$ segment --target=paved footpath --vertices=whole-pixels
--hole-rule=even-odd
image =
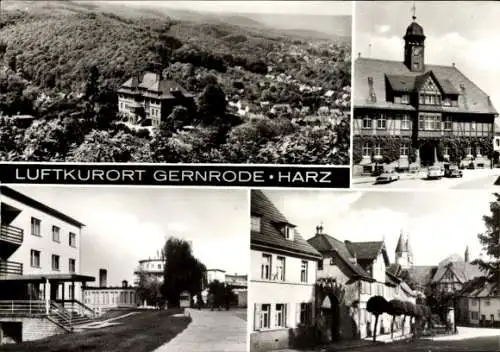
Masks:
[[[237,316],[235,311],[218,311],[186,309],[187,314],[191,315],[192,321],[188,327],[173,339],[167,343],[154,350],[154,352],[247,352],[247,322],[243,319]]]

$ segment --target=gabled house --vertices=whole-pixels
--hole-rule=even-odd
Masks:
[[[461,293],[460,303],[463,308],[463,315],[462,313],[463,322],[475,325],[500,327],[500,284],[484,282],[482,285],[474,285],[473,283],[465,286]]]
[[[263,192],[258,190],[251,190],[251,227],[250,234],[251,262],[250,283],[251,287],[249,299],[250,315],[250,351],[268,351],[274,349],[288,348],[293,342],[292,338],[300,327],[306,327],[312,325],[314,321],[314,302],[317,264],[321,257],[320,253],[306,241],[301,236],[294,225],[283,215]]]
[[[373,296],[382,296],[388,301],[395,298],[415,303],[416,295],[401,278],[397,277],[387,270],[390,264],[384,241],[361,242],[341,241],[323,233],[323,226],[318,226],[314,237],[307,241],[320,252],[323,257],[318,266],[318,278],[332,278],[343,287],[345,294],[343,301],[337,300],[342,307],[334,311],[334,315],[330,317],[333,331],[342,331],[336,335],[336,339],[347,339],[364,338],[373,334],[374,318],[366,309],[367,301]],[[388,331],[390,316],[384,314],[380,319],[377,335]],[[343,315],[338,313],[344,311]]]
[[[441,65],[429,64],[425,57],[425,40],[424,29],[413,18],[404,35],[404,59],[400,61],[360,57],[355,60],[353,78],[355,86],[353,102],[353,127],[354,173],[370,173],[377,161],[385,157],[390,166],[405,169],[413,162],[418,166],[426,166],[436,163],[449,161],[466,165],[472,164],[476,167],[489,167],[488,155],[493,139],[494,119],[498,114],[489,96],[455,65]],[[384,139],[390,141],[391,147],[387,149],[387,143]],[[466,142],[457,146],[457,140]],[[395,153],[389,150],[397,149]]]
[[[118,91],[118,104],[119,112],[126,116],[129,123],[136,125],[149,126],[157,126],[169,116],[175,106],[183,106],[189,109],[194,108],[194,95],[188,92],[177,82],[163,78],[160,74],[149,72],[140,75],[136,75],[127,80]]]

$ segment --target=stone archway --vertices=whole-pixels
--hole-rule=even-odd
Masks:
[[[435,162],[437,162],[437,147],[434,143],[430,142],[427,141],[422,144],[419,149],[419,153],[420,161],[421,166],[430,166],[434,165]]]
[[[321,305],[321,308],[325,317],[326,323],[326,329],[329,333],[329,340],[336,341],[340,339],[340,329],[341,325],[340,314],[340,303],[336,296],[332,294],[328,294],[324,299]]]

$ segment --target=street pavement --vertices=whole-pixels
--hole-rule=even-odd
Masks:
[[[218,311],[186,309],[186,314],[191,315],[192,321],[188,327],[173,339],[167,343],[154,350],[154,352],[247,352],[247,331],[246,314],[241,310]]]
[[[385,184],[375,184],[375,177],[354,177],[352,180],[352,187],[359,189],[370,189],[374,188],[379,189],[423,189],[421,190],[431,189],[500,189],[500,186],[496,186],[495,183],[500,176],[500,169],[479,169],[475,170],[463,170],[463,178],[443,178],[435,180],[427,180],[425,172],[412,175],[408,175],[402,174],[400,180]]]
[[[460,352],[464,351],[481,352],[496,352],[500,351],[500,329],[457,327],[458,334],[442,336],[416,340],[409,340],[391,343],[385,342],[370,342],[365,340],[349,342],[336,343],[324,348],[307,351],[301,351],[290,349],[278,351],[280,352],[344,352],[348,351],[365,352],[384,352],[391,351],[398,352],[402,351],[415,352]]]

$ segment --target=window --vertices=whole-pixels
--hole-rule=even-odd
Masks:
[[[400,147],[400,156],[407,157],[408,157],[409,153],[409,148],[408,144],[402,144]]]
[[[497,147],[500,147],[500,139],[496,138],[498,139],[495,139],[495,143]]]
[[[369,116],[365,116],[363,119],[363,121],[362,128],[365,129],[371,129],[372,127],[372,120]]]
[[[335,257],[332,256],[330,259],[330,265],[336,265]]]
[[[405,94],[401,96],[401,103],[404,104],[409,104],[409,95]]]
[[[485,302],[485,306],[490,306],[491,302],[489,299],[486,299]]]
[[[299,323],[303,324],[308,325],[312,323],[312,303],[300,303],[300,310]]]
[[[487,318],[486,317],[483,313],[481,316],[481,321],[483,321]]]
[[[157,267],[160,271],[161,269],[161,264],[158,264]]]
[[[76,247],[76,234],[72,232],[70,232],[69,235],[69,246],[74,247]]]
[[[71,273],[75,273],[76,269],[76,260],[70,258],[69,261],[69,272]]]
[[[60,269],[60,256],[56,255],[52,255],[52,270],[57,271],[61,270]]]
[[[262,304],[261,307],[259,314],[259,323],[258,327],[261,329],[270,328],[270,311],[271,305],[269,304]]]
[[[490,319],[492,322],[496,319],[494,319],[494,314],[492,314],[490,315]]]
[[[319,270],[323,270],[323,259],[320,259],[318,262],[317,269]]]
[[[286,305],[284,304],[276,304],[275,319],[275,327],[286,327]]]
[[[476,154],[477,156],[481,156],[481,150],[480,146],[476,146],[475,150],[476,148]]]
[[[479,313],[476,311],[471,311],[471,319],[474,320],[479,320]]]
[[[30,259],[31,267],[38,268],[40,268],[40,251],[35,250],[31,250]]]
[[[408,114],[403,114],[402,116],[401,125],[401,129],[405,130],[409,130],[410,128],[410,119]]]
[[[35,236],[41,236],[41,222],[40,220],[33,217],[31,219],[31,234]]]
[[[386,129],[387,127],[387,121],[385,117],[386,116],[382,114],[378,117],[377,122],[377,129]]]
[[[362,153],[364,157],[370,157],[371,155],[371,151],[370,144],[367,142],[366,141],[363,145],[362,149]]]
[[[60,228],[56,226],[52,226],[52,238],[54,242],[56,242],[60,243]]]
[[[271,255],[265,254],[262,255],[261,274],[261,278],[266,280],[270,280],[271,276],[270,277],[271,263]]]
[[[453,130],[452,129],[452,120],[450,116],[445,116],[443,120],[444,126],[444,130],[449,131]]]
[[[251,216],[251,231],[258,232],[262,231],[261,230],[261,217],[257,216]]]
[[[302,261],[301,266],[301,282],[303,283],[307,283],[308,279],[308,262],[306,261]]]
[[[284,235],[286,239],[290,239],[291,238],[291,234],[292,228],[291,230],[290,226],[286,225],[284,226],[283,227],[283,231],[282,229],[283,235]]]
[[[275,280],[284,281],[285,281],[285,257],[277,257],[276,271]]]
[[[419,129],[422,130],[432,131],[437,130],[441,130],[441,115],[437,114],[420,113],[419,118]]]
[[[473,306],[477,306],[477,301],[475,300],[471,300],[471,305]]]
[[[382,144],[379,143],[375,144],[374,151],[374,155],[377,156],[381,156],[381,145]]]

